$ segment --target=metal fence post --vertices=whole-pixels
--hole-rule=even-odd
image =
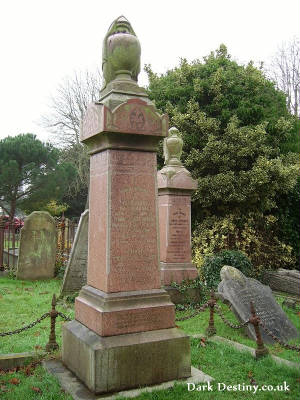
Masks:
[[[254,326],[256,337],[257,348],[255,351],[255,357],[258,358],[262,357],[268,354],[269,350],[265,347],[262,339],[259,327],[260,318],[256,314],[253,302],[251,300],[250,302],[250,306],[251,316],[249,320],[250,323]]]
[[[0,270],[4,270],[3,260],[4,250],[4,235],[5,223],[3,219],[3,218],[0,217]]]
[[[60,223],[61,231],[61,256],[62,260],[64,259],[65,247],[65,228],[66,226],[64,214],[63,213],[61,220],[61,225]]]
[[[207,302],[210,310],[210,316],[208,328],[207,327],[206,332],[207,336],[213,336],[215,333],[216,335],[216,329],[214,325],[214,308],[216,304],[216,300],[214,295],[214,291],[212,290],[211,289],[210,296],[210,300]]]
[[[52,300],[52,310],[50,311],[50,315],[51,321],[50,330],[49,341],[46,346],[46,351],[49,352],[56,350],[60,347],[59,346],[56,341],[55,328],[55,324],[58,313],[55,308],[56,304],[56,297],[54,293]]]

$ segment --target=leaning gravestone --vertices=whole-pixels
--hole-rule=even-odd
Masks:
[[[251,317],[250,308],[250,301],[252,301],[255,307],[256,313],[267,328],[280,339],[284,341],[298,337],[298,333],[295,327],[273,297],[271,289],[267,286],[252,278],[248,278],[241,272],[235,268],[230,266],[224,266],[221,270],[221,281],[218,287],[218,291],[222,298],[230,303],[233,311],[239,320],[243,322],[247,321]],[[252,325],[248,324],[246,331],[248,336],[255,340],[256,338],[254,329]],[[266,335],[263,329],[260,328],[264,343],[275,343],[270,337]]]
[[[24,226],[21,230],[21,234],[17,272],[17,279],[32,280],[52,278],[54,277],[55,269],[55,264],[57,241],[57,233],[54,219],[48,212],[40,211],[35,211],[28,216],[25,221]]]
[[[68,264],[64,275],[62,287],[61,291],[61,295],[73,293],[78,291],[86,284],[87,280],[87,267],[88,245],[88,230],[89,210],[85,210],[81,215],[80,221],[77,229]]]

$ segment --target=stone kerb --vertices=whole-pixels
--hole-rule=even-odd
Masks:
[[[17,271],[17,278],[25,280],[49,279],[54,277],[57,241],[57,233],[54,219],[48,212],[40,211],[35,211],[26,218],[23,228],[21,230],[21,235]]]
[[[191,195],[197,188],[197,181],[192,178],[190,173],[185,169],[180,160],[182,149],[182,140],[176,128],[170,128],[168,138],[164,139],[164,149],[165,165],[157,174],[158,195],[160,238],[160,254],[161,276],[162,284],[167,286],[174,282],[179,284],[184,280],[192,280],[198,277],[198,273],[196,268],[191,261]]]

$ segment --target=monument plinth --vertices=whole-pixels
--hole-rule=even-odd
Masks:
[[[139,43],[129,23],[124,17],[119,17],[112,25],[104,41],[103,60],[103,73],[105,81],[99,101],[91,104],[82,123],[81,139],[90,149],[90,183],[87,285],[83,287],[75,302],[75,320],[65,325],[63,331],[63,362],[95,393],[116,391],[190,376],[190,357],[189,338],[175,327],[175,310],[168,294],[161,286],[159,259],[159,244],[156,169],[156,154],[158,141],[167,135],[168,117],[159,115],[143,89],[136,84],[139,71]]]
[[[164,139],[164,148],[165,166],[157,173],[160,231],[160,251],[161,273],[162,284],[167,286],[173,282],[180,283],[184,280],[192,280],[198,277],[198,273],[196,268],[191,261],[191,196],[197,187],[197,181],[192,178],[191,175],[182,164],[180,160],[183,142],[176,128],[170,128],[168,137]]]

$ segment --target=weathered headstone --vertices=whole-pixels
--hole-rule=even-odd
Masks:
[[[55,221],[51,215],[47,212],[41,211],[35,211],[28,216],[21,231],[20,245],[17,269],[17,279],[32,280],[53,278],[55,271],[55,265],[57,241],[57,235]]]
[[[130,24],[124,17],[119,17],[111,26],[104,40],[103,55],[103,72],[105,83],[100,94],[100,100],[90,105],[82,122],[81,140],[90,148],[89,231],[87,285],[83,287],[75,301],[75,320],[63,325],[63,343],[62,356],[64,364],[94,393],[112,392],[191,376],[189,337],[175,327],[175,308],[168,294],[161,287],[158,246],[158,219],[157,210],[156,153],[159,140],[167,135],[168,125],[167,117],[159,115],[144,90],[137,85],[137,78],[140,68],[140,44]]]
[[[64,295],[72,293],[77,292],[86,284],[87,280],[87,268],[88,246],[88,230],[89,210],[85,210],[82,214],[79,222],[74,241],[72,247],[71,252],[64,276],[61,291],[61,295]]]
[[[167,286],[173,282],[180,283],[184,280],[191,280],[198,277],[197,268],[191,263],[191,194],[197,189],[197,181],[192,178],[190,173],[181,163],[180,158],[182,151],[183,142],[176,128],[170,128],[168,137],[164,139],[164,148],[165,166],[157,173],[158,191],[160,238],[160,259],[162,284]]]
[[[277,337],[284,341],[298,337],[298,333],[296,328],[288,318],[276,301],[269,287],[252,278],[248,278],[241,272],[235,268],[230,266],[224,266],[221,270],[221,278],[222,280],[218,286],[218,291],[221,296],[231,304],[233,311],[239,320],[243,322],[247,321],[250,316],[250,301],[252,301],[255,307],[256,313],[267,328]],[[254,329],[252,325],[248,324],[246,331],[249,337],[255,340],[256,338]],[[265,343],[274,343],[273,339],[265,333],[261,327],[262,338]]]
[[[300,272],[296,270],[286,270],[281,268],[276,271],[267,271],[264,276],[265,280],[272,290],[280,291],[293,294],[300,296]]]

